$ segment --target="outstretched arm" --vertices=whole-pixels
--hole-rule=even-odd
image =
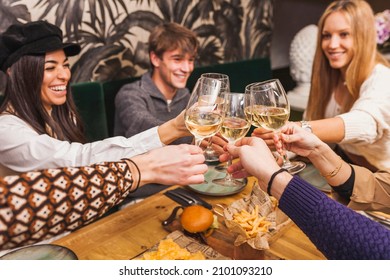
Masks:
[[[338,117],[323,119],[322,120],[310,121],[310,123],[313,133],[320,139],[325,142],[330,143],[339,143],[344,139],[345,129],[344,123],[342,118]],[[272,150],[275,148],[273,138],[275,134],[274,132],[263,128],[256,128],[253,132],[252,136],[262,138]],[[295,125],[300,127],[300,123],[296,121]]]
[[[310,160],[336,192],[341,196],[350,201],[348,206],[356,210],[375,210],[390,213],[390,172],[387,170],[378,171],[374,173],[365,167],[350,165],[345,162],[326,144],[320,140],[313,134],[308,132],[291,122],[282,129],[281,137],[288,150],[302,156],[308,157]],[[278,135],[275,135],[275,145],[280,149],[282,148]]]
[[[0,179],[0,250],[9,249],[38,242],[66,232],[74,230],[92,222],[103,215],[114,206],[121,202],[129,193],[135,191],[137,187],[152,182],[170,185],[200,183],[204,181],[204,174],[207,170],[205,163],[202,149],[195,146],[182,144],[177,146],[169,146],[153,150],[145,154],[134,157],[130,160],[126,159],[118,162],[108,162],[82,167],[69,167],[22,173],[18,176],[8,176]]]

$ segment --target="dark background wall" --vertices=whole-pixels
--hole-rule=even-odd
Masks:
[[[0,0],[0,32],[4,31],[11,23],[45,20],[62,28],[65,41],[78,42],[82,48],[82,53],[72,61],[72,76],[73,82],[94,81],[107,81],[121,78],[137,76],[144,73],[149,67],[149,59],[147,49],[147,43],[150,32],[155,26],[165,22],[176,22],[185,26],[195,32],[200,43],[197,62],[198,65],[209,65],[269,56],[273,22],[273,0],[179,0],[161,0],[157,1],[143,0],[77,0],[20,0],[16,1]]]
[[[147,45],[148,38],[151,31],[155,26],[164,22],[176,22],[183,25],[192,30],[197,34],[200,44],[198,51],[197,65],[210,65],[270,56],[270,47],[273,24],[273,0],[158,0],[154,1],[146,0],[77,0],[0,0],[0,32],[4,31],[11,24],[21,22],[28,22],[38,20],[45,20],[56,25],[62,29],[65,41],[79,42],[83,51],[77,56],[70,58],[73,83],[89,81],[109,81],[122,78],[139,76],[149,69],[149,59]],[[5,85],[4,75],[0,75],[0,94],[3,90]]]

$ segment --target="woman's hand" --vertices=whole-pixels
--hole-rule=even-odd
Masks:
[[[224,151],[224,146],[229,142],[223,138],[220,133],[217,133],[217,134],[211,137],[212,145],[212,149],[218,154],[216,155],[221,155]],[[209,143],[209,138],[206,138],[206,139],[202,141],[200,146],[206,149]]]
[[[238,159],[228,168],[228,172],[232,173],[233,177],[238,178],[242,178],[251,175],[256,177],[259,185],[263,191],[267,191],[267,187],[271,177],[274,173],[280,169],[279,165],[276,161],[271,151],[263,140],[255,137],[245,138],[238,141],[235,145],[229,144],[225,147],[228,153],[221,154],[220,159],[226,160],[230,155]],[[277,199],[280,199],[288,183],[292,179],[292,175],[287,172],[282,172],[273,181],[271,194]]]
[[[180,145],[172,145],[157,149],[152,150],[144,154],[132,158],[139,168],[141,173],[141,184],[143,185],[149,183],[158,183],[166,185],[173,185],[177,184],[181,185],[196,184],[204,182],[204,174],[207,172],[208,168],[206,164],[204,164],[205,158],[203,154],[203,149],[194,145],[182,144]]]
[[[275,133],[273,131],[262,128],[255,128],[252,134],[253,137],[257,137],[263,139],[267,145],[271,150],[273,150],[275,149],[274,142],[273,138]]]
[[[279,153],[282,151],[282,145],[284,145],[286,149],[296,154],[301,156],[308,157],[315,151],[317,151],[317,148],[322,145],[326,145],[318,137],[302,128],[298,125],[293,122],[288,122],[281,130],[281,134],[274,134],[274,145]]]
[[[271,175],[280,168],[269,148],[263,140],[255,137],[251,137],[249,138],[244,138],[236,142],[235,145],[229,144],[224,148],[228,151],[220,156],[221,161],[226,161],[230,155],[234,158],[239,158],[239,160],[233,162],[233,164],[228,168],[228,172],[232,173],[233,177],[238,178],[243,178],[252,175],[258,178],[259,182],[267,183]]]

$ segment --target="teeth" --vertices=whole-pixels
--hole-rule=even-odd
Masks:
[[[50,87],[51,90],[58,91],[62,91],[66,90],[66,86],[57,86],[55,87]]]

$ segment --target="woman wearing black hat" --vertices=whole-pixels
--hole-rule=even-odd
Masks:
[[[46,22],[39,21],[21,25],[12,25],[0,37],[0,69],[7,74],[5,100],[0,109],[0,226],[0,250],[31,244],[80,227],[105,214],[110,208],[119,203],[131,192],[135,191],[138,187],[148,183],[175,184],[196,184],[204,181],[204,174],[207,170],[202,149],[193,145],[163,146],[162,142],[169,142],[189,132],[179,125],[180,119],[173,120],[132,138],[116,137],[93,143],[82,144],[84,140],[79,118],[71,95],[67,91],[70,78],[68,56],[77,55],[80,51],[79,45],[62,43],[62,34],[60,29]],[[37,170],[50,167],[50,170],[23,173],[19,176],[2,177],[7,173],[12,173]],[[49,209],[46,216],[38,215],[42,209]],[[85,206],[82,210],[76,206],[81,203]],[[77,196],[73,195],[76,187],[78,192]],[[94,190],[95,194],[90,196],[90,190]],[[90,166],[91,163],[106,162]]]
[[[69,90],[69,81],[71,77],[69,63],[67,57],[77,55],[80,51],[80,45],[62,42],[62,31],[56,26],[44,21],[37,21],[24,24],[11,25],[0,37],[0,69],[7,74],[7,81],[4,101],[0,108],[0,175],[5,175],[46,168],[87,165],[103,161],[114,161],[140,154],[169,143],[181,137],[191,135],[184,126],[183,114],[158,127],[150,129],[131,138],[115,137],[91,143],[85,143],[82,126]]]

